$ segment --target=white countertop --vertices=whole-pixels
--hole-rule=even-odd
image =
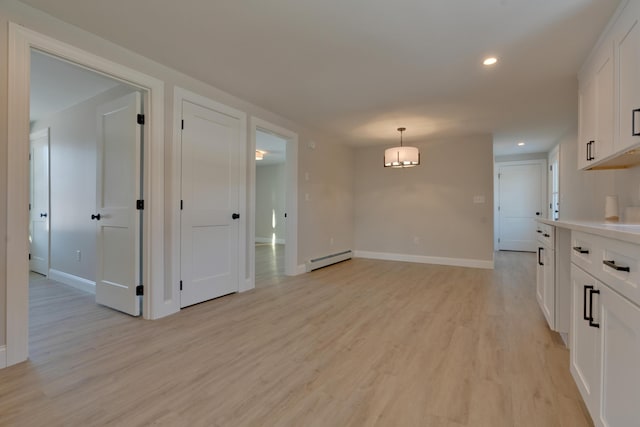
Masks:
[[[609,223],[590,221],[569,221],[559,220],[557,221],[545,219],[537,219],[538,222],[553,226],[602,236],[637,244],[640,244],[640,224]]]

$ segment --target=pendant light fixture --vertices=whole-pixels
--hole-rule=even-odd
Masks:
[[[400,133],[400,146],[391,148],[385,150],[384,163],[384,167],[401,168],[413,167],[420,164],[420,155],[418,147],[404,146],[403,145],[402,133],[407,129],[403,127],[397,129]]]

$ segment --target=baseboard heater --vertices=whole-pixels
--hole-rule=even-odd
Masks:
[[[311,260],[306,263],[306,271],[309,272],[337,263],[350,259],[354,256],[351,250],[347,250],[345,251],[317,258]]]

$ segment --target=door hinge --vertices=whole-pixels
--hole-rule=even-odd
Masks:
[[[144,289],[143,285],[139,285],[137,286],[136,287],[136,296],[140,296],[144,295]]]
[[[137,117],[137,124],[142,125],[146,124],[145,123],[145,115],[143,114],[138,114]]]
[[[184,130],[184,120],[181,120],[181,129]]]
[[[183,200],[181,200],[180,203],[180,210],[183,210]]]
[[[31,255],[29,252],[28,257],[28,259],[31,260]]]
[[[498,211],[500,211],[500,206],[498,206]]]
[[[144,200],[137,200],[136,203],[136,209],[139,210],[144,210]]]
[[[553,167],[554,166],[550,165],[550,171],[553,171]]]
[[[498,173],[498,179],[502,178],[501,177],[501,173]]]
[[[30,212],[32,208],[32,207],[30,203],[29,202],[29,207],[28,208]]]
[[[179,283],[180,289],[181,292],[183,289],[183,282],[181,279]]]
[[[501,241],[500,237],[499,239],[498,237],[498,243],[502,242]]]
[[[552,204],[549,204],[549,208],[552,209]]]

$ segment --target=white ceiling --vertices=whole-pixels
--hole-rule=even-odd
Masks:
[[[32,51],[31,56],[31,68],[30,83],[31,87],[30,104],[30,120],[35,121],[54,113],[68,108],[120,84],[120,82],[64,61],[55,58],[43,53]]]
[[[620,0],[351,0],[300,1],[290,0],[236,1],[172,0],[21,0],[59,18],[254,103],[355,146],[396,143],[396,127],[407,126],[406,139],[488,132],[494,135],[496,154],[545,151],[577,124],[577,72]],[[498,56],[501,62],[490,70],[480,64],[489,53]],[[528,144],[518,151],[515,144],[522,139]]]
[[[258,130],[256,133],[256,149],[266,152],[262,161],[256,161],[256,166],[261,166],[285,163],[286,159],[286,140],[270,133],[265,132]]]

